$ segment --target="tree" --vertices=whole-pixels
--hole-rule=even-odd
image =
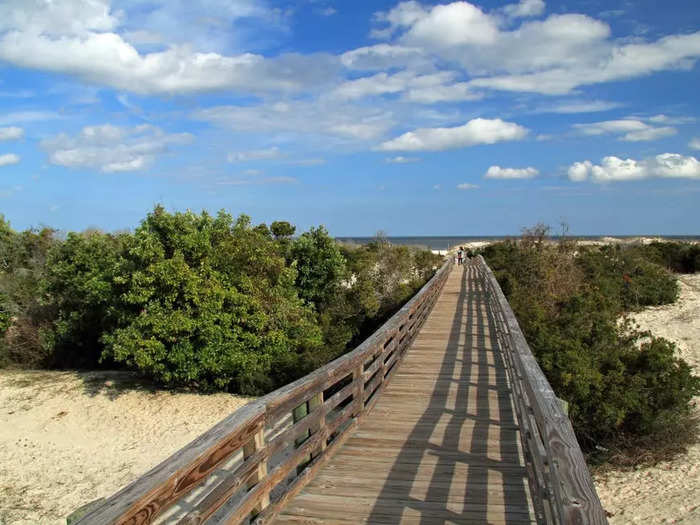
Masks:
[[[293,236],[296,230],[295,226],[286,221],[275,221],[270,224],[270,229],[272,233],[276,239],[289,238]]]
[[[342,280],[346,275],[346,262],[336,242],[322,225],[317,228],[312,228],[293,241],[291,248],[291,258],[296,266],[297,274],[296,283],[300,296],[308,303],[316,306],[317,310],[330,303],[337,292]]]

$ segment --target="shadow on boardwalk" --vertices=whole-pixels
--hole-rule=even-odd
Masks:
[[[521,465],[516,422],[513,415],[505,367],[495,339],[495,323],[486,307],[486,298],[474,267],[468,266],[462,274],[453,320],[443,359],[428,406],[409,435],[400,450],[366,523],[398,524],[408,517],[412,523],[505,523],[510,525],[531,522],[524,469]],[[416,462],[417,457],[436,458],[428,484],[418,491],[414,488],[423,460]],[[440,424],[444,425],[444,433],[435,431]],[[411,495],[416,493],[424,494],[419,498]],[[395,509],[393,513],[386,512],[390,508]]]

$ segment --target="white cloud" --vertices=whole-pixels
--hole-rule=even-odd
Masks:
[[[0,128],[0,141],[15,140],[22,138],[24,135],[24,129],[17,127],[7,127],[3,128]]]
[[[61,118],[58,113],[50,111],[19,111],[17,112],[7,113],[3,115],[0,115],[0,125],[17,124],[36,122],[40,122]]]
[[[576,162],[568,168],[568,175],[570,180],[578,182],[582,181],[587,179],[589,175],[592,170],[592,163],[587,160],[582,162]]]
[[[194,118],[210,122],[238,132],[259,133],[279,132],[294,134],[315,135],[323,138],[326,143],[330,136],[340,140],[363,141],[376,139],[384,135],[394,124],[393,116],[380,108],[349,105],[336,100],[324,100],[264,103],[256,106],[217,106],[194,112]]]
[[[284,156],[283,155],[277,146],[265,149],[244,151],[229,153],[227,157],[228,162],[234,163],[235,162],[245,162],[259,160],[269,160],[278,159]]]
[[[509,17],[513,18],[537,16],[543,13],[545,9],[545,2],[542,0],[521,0],[516,4],[510,4],[503,7],[503,12]]]
[[[420,47],[409,47],[382,43],[377,45],[362,47],[343,53],[340,57],[341,62],[344,67],[354,70],[373,71],[402,67],[420,68],[420,66],[428,66],[431,62]]]
[[[492,44],[498,36],[498,27],[495,19],[485,13],[475,5],[462,1],[444,5],[436,5],[430,11],[412,12],[401,25],[411,27],[403,36],[401,40],[410,43],[444,48],[468,44],[477,45],[485,45]]]
[[[598,122],[583,124],[574,124],[573,128],[585,135],[592,136],[607,134],[615,134],[619,135],[620,140],[635,142],[636,141],[650,141],[673,135],[677,133],[676,129],[668,126],[658,127],[651,126],[640,120],[632,119],[615,120]]]
[[[471,3],[460,1],[429,7],[413,2],[402,2],[390,11],[377,13],[375,22],[389,26],[374,32],[376,36],[392,39],[394,43],[378,49],[364,48],[364,59],[371,56],[374,60],[391,55],[393,47],[400,48],[403,59],[408,60],[408,49],[421,49],[424,55],[462,66],[462,74],[471,77],[469,84],[470,91],[485,89],[532,92],[546,94],[568,94],[580,86],[627,79],[665,70],[691,68],[700,54],[700,32],[664,36],[656,41],[628,40],[613,40],[609,24],[586,15],[565,13],[553,14],[542,20],[526,21],[511,29],[504,29],[502,14],[511,19],[542,14],[545,6],[541,0],[524,0],[488,14]],[[410,59],[414,64],[419,60],[412,55]]]
[[[467,190],[478,189],[479,187],[480,186],[474,184],[468,183],[461,183],[456,186],[458,190]]]
[[[661,71],[691,68],[700,54],[700,32],[682,35],[670,35],[653,42],[626,44],[613,44],[608,40],[609,28],[607,33],[591,34],[587,46],[581,46],[583,41],[576,42],[562,33],[557,40],[552,34],[533,38],[532,42],[524,43],[519,51],[506,49],[504,69],[509,69],[509,74],[488,76],[470,81],[473,88],[487,88],[506,91],[530,92],[553,95],[569,93],[577,87],[607,82],[624,80]],[[581,17],[588,20],[587,24],[603,24],[582,15],[552,15],[547,20],[556,17]],[[525,58],[526,54],[535,53],[540,48],[543,54],[529,61]],[[555,50],[548,50],[541,46],[554,46]],[[486,58],[490,53],[483,53],[481,57]],[[563,24],[561,29],[566,30],[567,24]],[[519,74],[518,69],[524,70]]]
[[[204,49],[211,38],[205,37],[202,42],[180,41],[176,37],[184,32],[182,25],[194,20],[201,24],[222,24],[216,17],[200,17],[184,16],[192,10],[191,3],[178,0],[139,13],[145,19],[163,12],[173,23],[160,19],[163,24],[173,26],[168,33],[171,42],[166,48],[143,54],[118,31],[123,13],[113,12],[106,0],[66,0],[59,2],[44,0],[13,0],[3,3],[0,12],[0,60],[22,67],[73,75],[86,81],[137,93],[187,93],[227,89],[253,93],[317,89],[336,77],[339,65],[338,58],[322,54],[307,55],[287,54],[269,58],[252,53],[224,54],[212,51],[204,52],[192,49]],[[250,9],[241,7],[242,1],[230,2],[212,0],[197,8],[206,14],[210,8],[214,14],[223,13],[227,20],[256,8],[250,1]],[[228,25],[224,33],[231,34]]]
[[[690,148],[700,150],[700,137],[695,137],[689,142],[689,146]]]
[[[386,158],[385,161],[387,163],[399,164],[414,163],[420,161],[420,158],[414,157],[397,156],[395,157]]]
[[[247,169],[242,172],[244,175],[251,176],[257,176],[263,174],[264,172],[263,170],[255,169]]]
[[[21,159],[18,155],[10,153],[11,154],[0,154],[0,167],[4,166],[13,165],[19,163]]]
[[[497,165],[489,167],[489,168],[484,176],[485,178],[500,179],[525,179],[532,178],[538,175],[539,171],[533,167],[519,168],[503,168]]]
[[[518,140],[523,138],[529,133],[527,129],[517,124],[499,119],[490,119],[476,118],[461,126],[449,128],[423,128],[408,132],[396,138],[380,144],[377,149],[385,151],[435,151],[473,146],[479,144],[491,144],[503,141]]]
[[[589,161],[577,162],[571,165],[568,170],[568,175],[571,180],[580,182],[589,179],[598,183],[637,180],[655,177],[666,178],[691,178],[696,179],[700,178],[700,162],[694,157],[671,153],[665,153],[645,160],[623,159],[613,156],[604,157],[600,165],[596,165]]]
[[[111,31],[118,25],[120,13],[111,13],[109,0],[63,0],[58,2],[49,0],[4,0],[0,5],[0,32],[21,30],[32,33],[59,36],[70,34],[85,34],[91,31]]]
[[[600,100],[593,100],[589,101],[581,100],[574,100],[572,101],[562,102],[543,106],[535,110],[536,113],[547,113],[570,114],[585,113],[602,112],[621,107],[622,103]]]
[[[622,140],[629,141],[650,141],[659,139],[665,137],[675,135],[678,131],[672,127],[659,127],[657,128],[651,128],[643,130],[631,132],[626,134],[622,137]]]
[[[648,118],[649,121],[653,123],[658,124],[679,125],[691,123],[696,121],[695,117],[681,116],[670,116],[663,114],[658,114]]]
[[[104,124],[106,125],[84,127],[79,134],[72,136],[63,133],[55,137],[45,140],[41,143],[42,147],[49,155],[49,159],[52,164],[73,168],[87,168],[98,169],[105,173],[135,171],[145,168],[158,156],[167,152],[170,145],[180,145],[190,143],[194,137],[188,133],[168,134],[157,127],[149,125],[142,125],[129,128]]]

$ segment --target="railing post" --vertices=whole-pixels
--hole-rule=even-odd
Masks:
[[[355,387],[353,391],[353,402],[355,405],[355,409],[353,412],[353,417],[358,417],[362,412],[364,407],[363,405],[364,401],[363,397],[364,383],[363,363],[360,363],[353,372],[353,380],[355,384]]]
[[[309,407],[309,412],[311,412],[323,404],[323,392],[322,390],[312,396],[308,403]],[[317,427],[313,432],[320,432],[324,431],[325,427],[325,414],[322,414],[320,418]],[[322,454],[326,447],[327,446],[326,439],[323,439],[317,452],[311,454],[312,459],[321,454]]]
[[[265,447],[264,426],[262,426],[258,432],[256,432],[252,439],[244,446],[244,459],[246,459]],[[247,489],[250,490],[256,485],[265,479],[268,471],[267,466],[267,459],[263,459],[258,465],[256,470],[250,479],[247,485]],[[263,511],[269,504],[269,489],[262,494],[259,504],[255,508],[252,514],[256,515]]]

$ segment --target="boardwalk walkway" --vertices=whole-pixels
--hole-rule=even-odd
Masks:
[[[453,269],[437,302],[398,370],[375,406],[343,446],[277,517],[275,524],[342,524],[375,523],[380,524],[485,523],[514,525],[534,522],[526,474],[505,366],[496,342],[494,321],[488,312],[485,295],[476,264]]]

